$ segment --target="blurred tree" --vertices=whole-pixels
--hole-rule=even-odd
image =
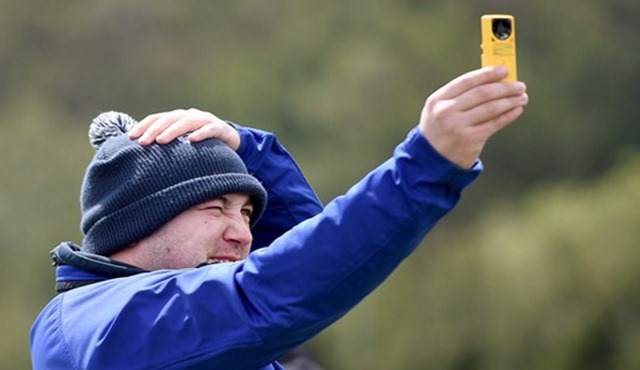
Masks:
[[[329,368],[368,369],[374,368],[415,369],[426,368],[449,369],[634,369],[640,365],[640,357],[634,347],[640,338],[640,300],[636,297],[640,284],[640,252],[638,248],[640,216],[640,195],[636,190],[640,184],[640,157],[635,156],[589,186],[569,183],[542,188],[514,203],[495,204],[471,225],[455,234],[437,233],[428,238],[423,249],[383,286],[344,319],[317,339],[318,346],[328,348],[333,357]]]

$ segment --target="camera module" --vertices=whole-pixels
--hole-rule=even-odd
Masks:
[[[509,38],[512,32],[512,27],[510,19],[504,18],[492,19],[492,30],[494,35],[500,40],[505,40]]]

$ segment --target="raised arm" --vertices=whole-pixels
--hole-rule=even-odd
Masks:
[[[189,354],[175,353],[173,342],[154,346],[153,360],[165,366],[179,356],[185,362],[202,368],[215,365],[221,368],[254,369],[276,359],[281,354],[312,337],[343,315],[380,284],[420,243],[435,224],[455,206],[463,189],[475,179],[482,167],[478,157],[488,139],[519,116],[528,100],[523,83],[500,83],[504,72],[499,68],[488,68],[466,74],[448,84],[429,98],[422,111],[420,122],[397,147],[392,157],[366,176],[343,195],[330,202],[321,213],[301,222],[265,248],[251,253],[246,260],[232,264],[212,265],[184,272],[164,271],[155,273],[159,283],[152,285],[154,312],[164,312],[168,304],[164,297],[175,297],[178,290],[181,300],[170,299],[169,306],[188,321],[168,322],[155,333],[140,330],[135,333],[145,338],[173,338],[179,334],[198,344]],[[242,153],[252,168],[252,154]],[[258,174],[264,164],[260,159],[255,170]],[[223,314],[224,320],[211,320]]]
[[[306,340],[348,311],[383,281],[420,243],[437,222],[456,205],[463,189],[473,181],[483,167],[478,158],[488,139],[519,117],[528,101],[525,84],[499,82],[508,72],[501,68],[486,68],[465,74],[446,85],[427,100],[421,114],[420,123],[396,149],[392,158],[370,173],[342,196],[331,201],[319,215],[301,223],[272,244],[269,248],[249,256],[241,271],[237,272],[236,285],[241,290],[245,305],[269,325],[253,324],[262,329],[261,335],[266,343],[285,334],[294,343]]]

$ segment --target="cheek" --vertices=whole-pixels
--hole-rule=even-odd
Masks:
[[[194,227],[195,224],[191,224],[182,228],[177,232],[175,232],[163,243],[168,247],[167,251],[170,259],[174,265],[172,268],[184,268],[193,267],[205,261],[211,252],[211,245],[215,245],[211,233],[207,231],[207,222],[197,223],[198,227]]]
[[[246,259],[250,253],[251,249],[251,245],[247,245],[246,247],[243,247],[241,254],[241,259]]]
[[[213,246],[215,242],[215,238],[213,233],[209,230],[200,228],[201,229],[192,229],[184,233],[181,241],[179,244],[180,248],[184,254],[198,255],[207,254],[212,244]]]

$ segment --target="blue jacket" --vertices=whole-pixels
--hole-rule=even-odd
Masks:
[[[254,229],[255,245],[269,247],[256,249],[243,261],[179,270],[160,270],[119,278],[109,278],[68,266],[58,266],[57,280],[90,279],[102,281],[57,295],[39,315],[30,333],[33,369],[209,369],[232,370],[283,369],[276,360],[285,352],[308,340],[345,314],[381,283],[417,246],[438,220],[454,207],[462,191],[481,171],[480,161],[469,171],[463,171],[439,155],[414,128],[396,149],[392,157],[370,173],[343,195],[330,202],[323,210],[292,158],[270,133],[238,127],[243,143],[239,151],[250,171],[263,181],[269,193],[269,208]]]

